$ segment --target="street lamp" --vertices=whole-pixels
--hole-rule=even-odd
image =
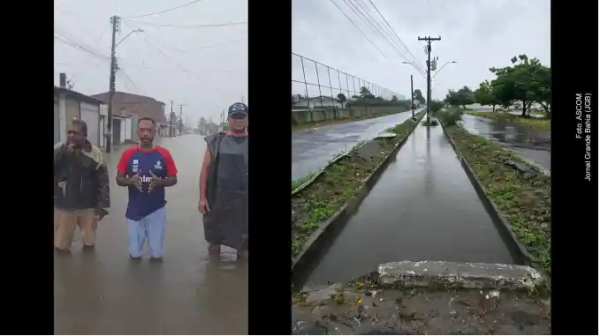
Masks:
[[[436,72],[432,78],[433,81],[433,77],[434,79],[436,75],[437,76],[444,67],[449,64],[455,64],[458,62],[456,61],[452,61],[444,63],[440,69]]]
[[[115,49],[119,45],[126,39],[130,36],[135,33],[141,32],[145,32],[141,29],[135,29],[128,34],[117,43],[116,42]]]

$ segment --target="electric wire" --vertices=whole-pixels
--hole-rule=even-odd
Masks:
[[[142,21],[132,20],[127,19],[127,21],[137,24],[144,25],[160,27],[169,28],[195,29],[203,28],[224,27],[232,26],[247,25],[248,21],[238,21],[221,23],[201,24],[187,24],[189,25],[181,24],[173,24],[155,23]]]
[[[409,61],[409,59],[400,48],[396,45],[387,37],[381,31],[374,22],[376,22],[369,14],[369,18],[362,9],[358,7],[357,3],[350,0],[343,0],[346,4],[354,13],[358,17],[377,35],[381,37],[392,46],[392,50],[394,50],[400,57],[403,60],[414,67],[422,76],[425,76],[423,70],[419,68],[417,64]]]
[[[138,18],[152,16],[162,14],[169,12],[174,11],[178,9],[184,8],[199,2],[204,1],[202,0],[195,0],[190,2],[174,7],[160,11],[141,15],[129,16],[126,18]]]
[[[379,48],[358,26],[338,5],[334,0],[329,0],[346,18],[363,36],[366,40],[370,42],[373,46],[386,60],[390,61],[389,59]]]
[[[406,46],[402,40],[391,26],[387,20],[379,10],[372,0],[368,0],[375,10],[383,20],[384,22],[397,39],[399,43],[403,46],[412,58],[418,63],[418,59],[411,53],[409,48]]]

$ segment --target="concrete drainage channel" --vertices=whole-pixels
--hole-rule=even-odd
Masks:
[[[414,129],[423,118],[424,113],[422,112],[417,115],[416,121],[412,121],[408,133],[395,144],[393,148],[387,155],[362,182],[356,193],[352,199],[343,205],[331,216],[322,222],[318,224],[318,228],[310,235],[304,244],[303,248],[292,258],[292,271],[294,275],[294,283],[301,284],[323,252],[326,251],[327,247],[342,229],[344,225],[352,215],[377,181],[387,166],[406,141]],[[337,157],[326,167],[299,187],[292,191],[292,197],[302,192],[318,180],[331,167],[337,163],[348,158],[349,153]],[[354,148],[368,148],[372,144],[380,140],[393,139],[388,132],[380,137],[359,145]],[[405,121],[405,123],[411,123],[411,121]]]
[[[364,187],[351,208],[347,205],[334,216],[339,222],[332,226],[332,231],[319,242],[319,248],[295,260],[294,279],[297,286],[304,289],[295,295],[293,308],[294,334],[413,334],[540,334],[549,333],[550,317],[550,301],[546,299],[546,280],[535,268],[514,263],[536,264],[528,262],[526,251],[506,229],[490,211],[494,205],[486,203],[485,193],[478,190],[463,159],[458,164],[454,145],[448,142],[446,131],[431,126],[431,130],[418,127],[409,137],[427,137],[427,155],[401,157],[404,152],[417,151],[419,141],[407,138],[403,142],[403,148],[389,164],[380,166],[381,171],[371,184]],[[381,229],[377,219],[385,216],[384,209],[394,209],[392,220],[385,223],[387,227],[375,235],[380,240],[369,240],[370,233]],[[445,212],[447,222],[456,226],[434,226],[430,223],[445,217],[436,217],[435,212]],[[464,203],[465,208],[480,208],[460,215],[448,212]],[[403,170],[400,165],[409,166],[410,159],[424,160],[423,165]],[[490,253],[485,250],[488,245],[501,250],[500,244],[504,245],[505,252]],[[427,159],[445,156],[447,161],[432,162],[433,168],[427,165]],[[404,183],[395,181],[386,175],[407,175]],[[436,179],[441,173],[433,173],[440,168],[448,174],[448,180]],[[352,235],[363,239],[354,241],[344,237],[348,231],[355,231]],[[456,260],[452,261],[405,261],[383,263],[387,260]],[[400,191],[413,197],[393,199]],[[463,262],[486,254],[481,262]],[[428,150],[436,141],[440,147],[438,152]],[[411,200],[419,196],[424,191],[425,197],[410,205]],[[460,223],[474,218],[470,225],[460,227]],[[469,228],[477,233],[462,237]],[[458,174],[456,166],[464,175],[460,178],[451,173]],[[469,200],[465,199],[460,193],[470,193]],[[452,252],[470,245],[464,252]],[[423,226],[420,232],[409,227]],[[453,164],[448,161],[447,156],[453,156]],[[415,186],[405,182],[415,180]],[[427,210],[414,211],[421,206]],[[417,246],[410,247],[412,239]],[[446,187],[435,183],[448,183]],[[484,215],[488,221],[482,225]],[[444,239],[435,242],[436,236]]]

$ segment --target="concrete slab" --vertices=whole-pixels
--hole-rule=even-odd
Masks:
[[[543,278],[539,272],[528,266],[501,264],[469,263],[438,261],[421,261],[417,262],[407,261],[383,263],[378,268],[378,281],[381,286],[414,287],[429,287],[433,286],[445,288],[489,289],[534,290],[543,286],[544,282]]]

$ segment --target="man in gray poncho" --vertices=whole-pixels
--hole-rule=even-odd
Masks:
[[[228,116],[229,130],[205,137],[207,146],[200,174],[200,199],[198,205],[199,210],[203,213],[204,234],[209,246],[209,254],[213,256],[220,255],[222,244],[237,250],[238,257],[248,257],[248,232],[247,228],[248,218],[247,214],[248,156],[247,133],[248,119],[248,107],[242,103],[235,103],[229,107]]]

